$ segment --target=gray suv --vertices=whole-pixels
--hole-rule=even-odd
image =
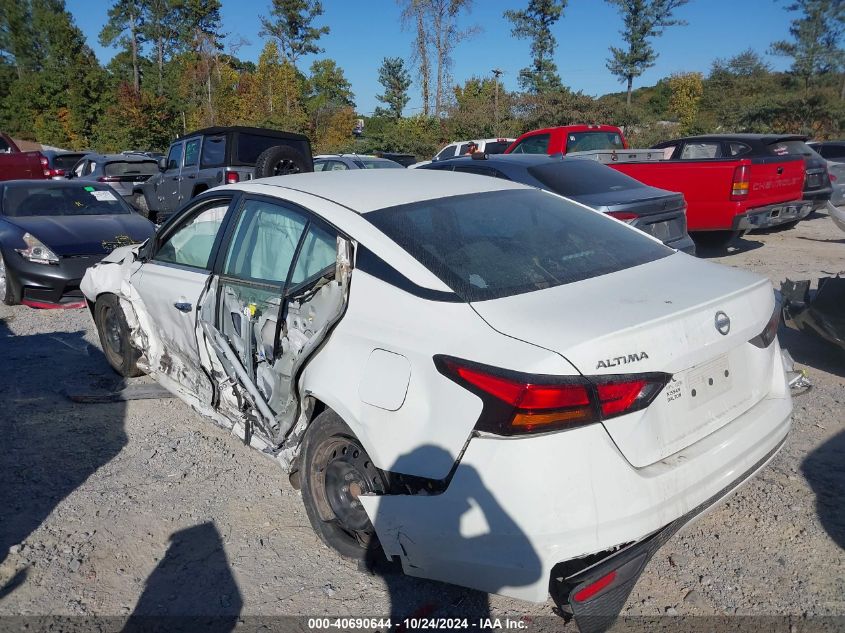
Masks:
[[[303,135],[261,128],[233,126],[205,128],[185,135],[171,144],[165,157],[159,160],[158,173],[135,189],[137,207],[154,222],[161,222],[196,195],[215,186],[270,176],[314,171],[309,140]]]

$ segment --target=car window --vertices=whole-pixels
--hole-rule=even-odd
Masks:
[[[620,150],[625,148],[620,134],[615,132],[609,132],[599,131],[597,132],[571,132],[567,134],[567,138],[566,153],[585,151],[602,150]]]
[[[595,161],[582,159],[564,159],[566,160],[529,167],[528,172],[543,184],[543,188],[565,196],[577,196],[637,189],[645,186],[641,182],[614,169]]]
[[[495,170],[490,168],[470,165],[456,165],[453,170],[457,172],[476,174],[491,177],[497,177],[499,173]]]
[[[717,141],[709,142],[688,142],[684,144],[680,157],[681,160],[695,160],[719,158],[722,157],[721,143]]]
[[[80,154],[57,154],[53,160],[53,168],[58,169],[69,170],[76,165],[80,158]]]
[[[9,153],[11,149],[8,143],[1,138],[0,139],[0,153]]]
[[[444,160],[455,156],[456,145],[449,145],[443,149],[437,154],[436,158],[439,160]]]
[[[731,142],[728,144],[729,156],[737,156],[745,154],[751,151],[752,148],[748,145],[744,143],[736,142]]]
[[[108,185],[96,183],[78,182],[62,182],[46,186],[37,181],[17,183],[8,185],[4,188],[0,202],[2,214],[11,217],[31,217],[129,214],[131,211],[124,201]]]
[[[226,135],[220,135],[218,136],[206,136],[202,145],[201,157],[200,161],[201,167],[212,167],[221,166],[225,164]]]
[[[804,142],[800,140],[788,140],[771,143],[769,146],[773,153],[777,155],[798,155],[806,157],[817,156],[816,152]]]
[[[320,172],[325,170],[326,164],[327,161],[323,160],[319,159],[321,160],[314,160],[314,171],[316,172]]]
[[[335,265],[337,253],[337,235],[312,222],[304,239],[291,279],[291,285],[298,284],[321,272],[327,268]]]
[[[499,154],[503,153],[508,148],[512,141],[495,141],[493,142],[487,142],[484,147],[483,151],[488,154]]]
[[[361,168],[368,169],[403,169],[404,167],[400,164],[392,160],[388,159],[359,158],[356,162],[360,163]]]
[[[72,171],[75,177],[81,177],[84,173],[87,161],[81,160],[75,164]]]
[[[306,217],[298,211],[275,203],[255,199],[244,202],[233,238],[228,251],[223,269],[224,274],[243,279],[273,283],[284,283],[287,279],[288,274],[298,244],[306,224]]]
[[[436,275],[466,302],[480,301],[520,294],[575,282],[623,270],[671,255],[674,251],[633,229],[560,197],[535,189],[499,191],[441,198],[374,211],[363,216]]]
[[[113,161],[106,163],[103,167],[103,174],[107,176],[120,176],[153,175],[157,170],[157,163],[152,160],[148,161]]]
[[[456,150],[456,155],[461,156],[466,155],[467,151],[469,145],[466,143],[459,145],[457,152]]]
[[[83,175],[90,175],[96,170],[97,164],[95,161],[88,161],[88,162],[85,167],[83,173]]]
[[[200,143],[200,139],[193,139],[186,142],[185,147],[185,153],[184,166],[195,166],[198,162]]]
[[[154,257],[155,261],[171,263],[200,268],[210,269],[210,260],[214,244],[229,205],[229,200],[223,201],[218,200],[200,207],[195,213],[191,214],[185,219],[180,227],[175,230],[159,248]]]
[[[547,152],[550,139],[550,134],[538,134],[527,138],[520,142],[511,153],[532,154],[547,154]]]
[[[291,146],[304,156],[310,156],[311,152],[306,142],[294,139],[284,139],[273,136],[264,136],[250,133],[240,132],[236,135],[236,153],[239,163],[254,164],[261,153],[270,148],[279,145],[284,145]]]
[[[332,161],[328,161],[323,171],[338,171],[347,170],[350,168],[346,164],[340,161],[334,160],[330,160]]]
[[[172,146],[169,151],[167,161],[166,170],[180,169],[181,163],[183,144],[179,143]]]
[[[845,159],[845,145],[817,145],[813,147],[820,155],[829,160],[838,161]]]

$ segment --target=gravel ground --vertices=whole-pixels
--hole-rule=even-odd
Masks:
[[[0,614],[120,616],[131,614],[219,615],[335,615],[486,614],[542,621],[554,612],[552,602],[536,605],[397,575],[379,576],[362,571],[324,547],[312,533],[298,494],[275,463],[244,447],[239,441],[173,398],[104,404],[76,404],[64,395],[68,391],[115,387],[120,383],[104,361],[90,317],[85,310],[46,311],[0,305],[0,482]],[[706,614],[845,616],[845,408],[845,357],[821,342],[782,328],[781,340],[816,385],[808,394],[796,397],[794,429],[786,446],[768,468],[725,503],[670,540],[653,559],[622,611],[625,615]],[[774,280],[815,278],[844,270],[845,236],[822,214],[816,214],[792,230],[745,236],[728,255],[704,254],[724,264],[751,269]],[[562,628],[562,620],[548,620],[550,628]]]

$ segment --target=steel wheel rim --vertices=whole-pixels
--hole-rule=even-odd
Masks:
[[[354,439],[345,437],[334,437],[321,448],[316,457],[316,491],[319,498],[318,505],[333,516],[329,520],[334,522],[342,529],[361,543],[366,544],[372,536],[373,529],[365,510],[358,499],[361,494],[376,494],[384,492],[384,486],[380,475],[365,451]],[[321,517],[325,520],[329,517]]]
[[[121,343],[120,324],[115,310],[108,306],[104,311],[103,318],[104,339],[109,350],[116,356],[120,356]]]

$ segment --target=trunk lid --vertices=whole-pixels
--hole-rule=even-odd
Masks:
[[[687,236],[686,215],[686,203],[682,194],[667,191],[652,187],[643,187],[638,189],[581,196],[572,196],[573,199],[605,213],[609,213],[664,242],[671,242]],[[636,214],[637,218],[629,220],[624,214]]]
[[[751,209],[779,203],[800,200],[803,194],[805,168],[803,159],[793,156],[776,156],[751,159],[750,164],[749,192],[747,200],[747,208]]]
[[[535,292],[471,304],[481,317],[500,332],[559,353],[586,376],[656,372],[667,372],[674,378],[645,410],[604,421],[604,426],[626,458],[636,468],[659,461],[711,433],[759,402],[771,390],[774,345],[762,350],[747,342],[761,333],[775,309],[771,282],[754,274],[703,261],[679,254],[604,276]],[[716,316],[720,311],[730,318],[730,331],[723,335],[716,329]]]

